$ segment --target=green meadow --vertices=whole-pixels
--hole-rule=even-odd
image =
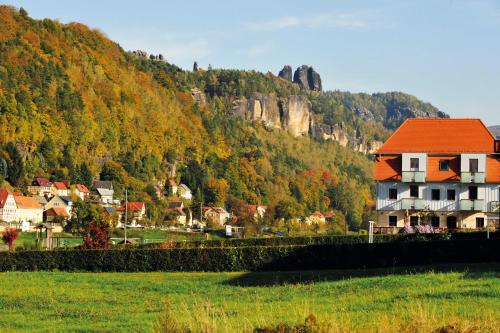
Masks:
[[[78,273],[56,272],[0,272],[0,332],[252,332],[255,327],[274,327],[281,323],[293,325],[302,324],[307,316],[313,313],[322,332],[428,332],[445,327],[471,332],[498,332],[500,325],[500,264],[482,264],[463,266],[446,266],[391,270],[325,271],[234,273]]]

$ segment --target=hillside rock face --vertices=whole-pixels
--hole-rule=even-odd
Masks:
[[[285,65],[282,70],[278,73],[278,77],[282,78],[290,82],[292,82],[292,69],[290,65]]]
[[[233,102],[233,113],[247,121],[254,122],[261,122],[268,127],[281,129],[289,131],[293,136],[307,135],[309,131],[311,115],[311,105],[305,96],[290,96],[284,99],[279,99],[270,95],[258,93],[254,93],[249,100],[243,98]]]
[[[302,89],[307,90],[322,91],[322,85],[320,75],[313,68],[307,65],[303,65],[298,67],[295,72],[293,78],[293,82],[298,84]]]

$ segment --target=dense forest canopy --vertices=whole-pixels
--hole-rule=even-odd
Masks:
[[[177,164],[177,181],[187,184],[194,193],[193,204],[231,205],[235,200],[269,205],[269,220],[285,217],[291,212],[300,217],[317,210],[325,212],[333,210],[353,227],[358,227],[367,220],[373,209],[372,163],[369,157],[346,148],[333,141],[318,141],[306,136],[294,137],[284,131],[267,128],[259,124],[249,124],[231,115],[234,98],[249,97],[255,92],[271,94],[280,97],[303,94],[311,101],[313,115],[326,124],[343,123],[347,130],[360,132],[369,139],[382,140],[406,117],[414,110],[435,116],[439,111],[409,95],[398,93],[368,95],[337,92],[304,92],[296,85],[272,75],[253,71],[213,69],[185,71],[157,57],[149,58],[133,52],[127,52],[100,32],[79,23],[62,24],[49,19],[34,20],[24,11],[0,5],[0,147],[2,176],[8,185],[23,191],[35,176],[89,184],[94,179],[114,180],[118,198],[126,185],[132,199],[145,201],[154,221],[162,221],[166,202],[157,196],[155,190],[165,186],[170,164]],[[191,88],[197,88],[206,95],[206,103],[196,103],[191,96]]]

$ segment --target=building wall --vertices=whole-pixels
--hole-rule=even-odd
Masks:
[[[17,207],[14,196],[10,193],[7,197],[4,207],[0,209],[0,220],[7,222],[10,222],[17,221]]]
[[[35,223],[39,223],[43,222],[43,209],[41,208],[19,208],[21,209],[17,209],[18,220],[21,221],[25,221]]]

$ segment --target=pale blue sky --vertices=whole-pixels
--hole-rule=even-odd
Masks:
[[[295,68],[302,64],[312,64],[321,75],[325,89],[364,92],[404,91],[431,103],[454,117],[480,117],[489,125],[500,124],[500,0],[460,0],[406,1],[402,0],[354,1],[343,0],[317,1],[260,1],[148,1],[98,1],[13,0],[6,2],[17,7],[22,6],[35,18],[49,17],[65,22],[78,21],[100,30],[128,50],[140,49],[153,53],[162,53],[167,60],[189,70],[196,59],[201,66],[248,69],[277,73],[285,63]]]

